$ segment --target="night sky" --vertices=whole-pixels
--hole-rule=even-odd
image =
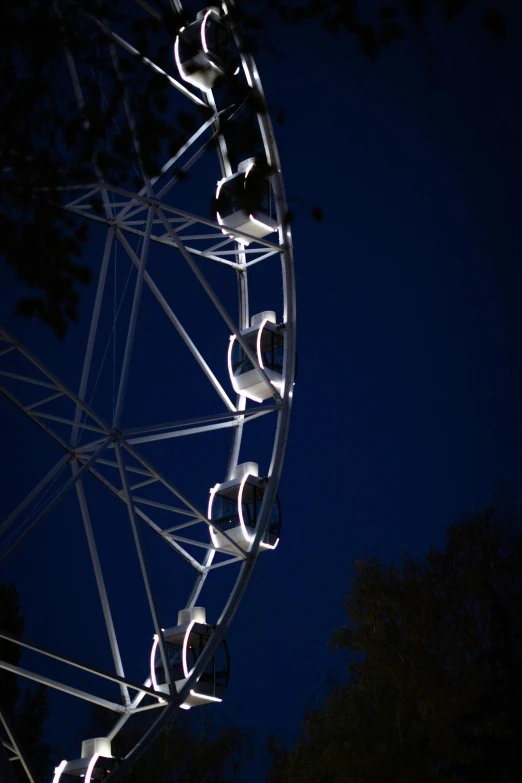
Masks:
[[[431,82],[422,45],[396,44],[373,64],[362,56],[353,40],[332,38],[312,25],[273,29],[273,42],[282,55],[264,52],[256,59],[269,102],[286,109],[286,122],[275,127],[294,224],[299,370],[289,442],[280,490],[284,533],[277,552],[264,554],[228,635],[233,669],[227,697],[216,722],[237,722],[257,732],[260,750],[269,730],[293,736],[306,705],[317,706],[331,676],[342,672],[342,663],[327,650],[330,635],[344,620],[341,598],[349,588],[354,560],[369,555],[391,561],[406,551],[422,557],[431,545],[442,545],[446,527],[466,511],[481,510],[500,490],[520,509],[521,433],[520,314],[522,223],[521,219],[520,88],[522,71],[521,14],[513,2],[509,39],[499,44],[481,30],[474,13],[448,28],[434,17],[431,32],[437,81]],[[26,636],[86,658],[99,620],[86,592],[92,585],[73,494],[4,573],[18,583],[27,617]],[[131,409],[148,408],[139,423],[203,414],[208,399],[169,343],[167,324],[146,311],[136,343],[137,367],[131,375]],[[125,579],[127,552],[105,494],[93,487],[92,510],[104,520],[102,560],[122,610],[125,657],[133,677],[141,678],[153,630],[136,620],[144,605],[141,588]],[[4,446],[0,455],[4,488],[1,506],[4,516],[61,454],[5,401],[0,407]],[[14,287],[3,270],[1,305],[5,324],[71,384],[76,384],[95,286],[83,297],[81,322],[60,345],[47,328],[10,317]],[[223,478],[227,438],[219,436],[219,454],[194,446],[178,452],[156,451],[164,465],[192,464],[205,489]],[[225,370],[227,333],[210,325],[181,272],[173,290],[188,318],[195,311],[194,328]],[[153,580],[163,624],[174,624],[185,572],[175,573],[160,559]],[[80,743],[64,719],[52,716],[48,725],[52,742],[61,733],[70,758]],[[180,374],[193,393],[186,413],[176,405]],[[103,405],[111,406],[109,375],[102,375]],[[94,234],[88,257],[94,266],[102,236]],[[262,780],[259,760],[243,780]],[[308,217],[314,205],[325,211],[322,223]],[[260,279],[256,295],[263,310],[263,294],[269,283]],[[101,666],[107,661],[106,648],[91,653]],[[215,181],[213,169],[198,181]],[[45,582],[48,598],[36,595]],[[65,634],[64,618],[75,631]]]

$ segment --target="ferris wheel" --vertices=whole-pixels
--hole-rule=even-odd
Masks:
[[[52,369],[6,330],[0,329],[0,392],[63,452],[0,525],[0,564],[12,562],[36,536],[41,543],[52,526],[70,575],[63,599],[90,584],[89,603],[98,606],[102,632],[73,618],[60,639],[89,638],[81,657],[0,631],[1,643],[17,645],[31,657],[31,670],[0,660],[0,668],[82,702],[98,705],[111,719],[96,736],[85,736],[75,757],[57,759],[51,783],[119,779],[142,756],[179,710],[213,705],[225,700],[230,668],[226,634],[259,558],[276,557],[281,531],[281,505],[277,494],[287,440],[296,368],[295,337],[295,295],[291,236],[280,161],[258,71],[240,36],[231,0],[201,9],[170,40],[171,72],[149,57],[139,56],[139,68],[161,75],[179,111],[195,111],[198,121],[165,157],[159,175],[149,176],[138,155],[134,190],[94,170],[92,183],[68,187],[64,209],[95,226],[92,250],[97,278],[86,345],[78,363],[77,386],[73,386],[76,356],[61,359],[56,347],[51,353]],[[85,14],[85,23],[103,31],[114,73],[122,75],[122,58],[139,55],[130,38],[104,20]],[[12,764],[21,766],[32,783],[31,765],[6,714],[0,711],[2,743]],[[132,136],[138,123],[125,79],[121,79],[121,99],[108,145],[128,127]],[[64,57],[72,90],[81,108],[85,101],[84,80],[94,76],[66,50]],[[114,751],[120,731],[138,717],[138,737],[122,758]],[[38,590],[43,592],[58,564],[38,545],[43,561]],[[134,607],[121,609],[139,587],[147,617],[134,626]],[[140,649],[141,678],[128,674],[129,641]],[[101,648],[107,650],[112,666],[99,666]],[[126,539],[129,549],[115,552],[114,542]],[[145,2],[138,4],[154,17],[156,10]],[[84,576],[81,557],[89,564],[90,576]],[[103,100],[103,80],[97,82]]]

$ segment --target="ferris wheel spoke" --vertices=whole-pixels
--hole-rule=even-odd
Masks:
[[[178,525],[173,527],[164,529],[163,532],[165,534],[169,534],[178,530],[193,526],[202,522],[198,519],[193,519],[189,521]]]
[[[100,270],[98,277],[98,282],[93,310],[80,382],[78,397],[84,401],[90,374],[93,353],[98,329],[100,313],[103,299],[110,257],[114,239],[114,230],[112,227],[107,234]],[[76,406],[74,421],[71,434],[71,441],[75,446],[78,440],[79,428],[82,412],[79,406]],[[85,422],[82,428],[82,431],[85,427]]]
[[[202,106],[207,106],[201,99],[172,77],[169,74],[148,58],[143,56],[137,49],[120,36],[111,30],[109,26],[98,19],[75,3],[76,7],[83,15],[91,20],[98,28],[102,30],[107,37],[138,59],[142,63],[157,73],[165,77],[171,86],[172,86],[197,105]]]
[[[68,685],[40,674],[9,663],[4,661],[0,661],[0,668],[22,677],[39,683],[89,702],[116,712],[125,712],[126,708],[120,704],[107,700],[95,695]]]
[[[3,377],[21,381],[31,384],[41,386],[45,388],[58,389],[58,388],[55,384],[38,379],[16,373],[5,371],[0,371],[0,376]],[[19,347],[17,345],[16,349]]]
[[[213,550],[217,548],[210,543],[201,541],[180,536],[176,535],[168,534],[168,537],[173,540],[179,542],[207,550]]]
[[[160,173],[150,180],[151,185],[156,185],[159,181],[199,139],[212,125],[215,120],[214,116],[208,120],[204,122],[201,126],[179,149],[162,167]],[[180,170],[185,174],[191,167],[207,149],[212,135],[204,144]],[[132,214],[128,214],[135,204],[129,203],[121,212],[117,214],[117,219],[120,220],[125,217],[130,217],[140,212],[145,207],[139,206]],[[162,198],[173,185],[177,179],[176,175],[158,191],[157,197]],[[145,196],[148,188],[144,187],[138,193],[139,196]]]
[[[184,218],[209,227],[219,232],[222,232],[222,227],[217,221],[199,216],[166,203],[167,202],[160,201],[159,197],[142,196],[137,193],[116,185],[109,183],[105,183],[97,186],[106,190],[134,200],[148,206],[152,206],[158,210],[175,216]],[[227,227],[227,234],[231,235],[240,241],[255,242],[278,253],[284,252],[284,248],[277,244],[266,239],[253,236],[240,230]],[[77,186],[70,186],[67,189],[75,190]],[[85,188],[92,187],[89,185],[77,187]],[[164,215],[161,221],[165,223]]]
[[[225,532],[221,530],[215,525],[208,518],[203,516],[198,512],[194,517],[190,524],[202,523],[206,525],[210,526],[230,543],[239,553],[242,558],[246,556],[244,552],[234,540]],[[154,529],[170,541],[174,541],[191,544],[208,549],[217,549],[211,544],[171,535],[169,529],[162,529],[158,526],[154,525]],[[133,502],[147,505],[176,513],[187,513],[182,510],[154,500],[138,497],[132,497]],[[142,518],[150,524],[152,520],[147,520],[144,515]]]
[[[170,693],[171,681],[165,644],[158,618],[149,578],[146,564],[141,545],[140,535],[138,530],[136,510],[128,482],[128,478],[125,468],[125,464],[120,444],[115,444],[116,456],[120,469],[120,478],[122,483],[123,493],[126,503],[134,541],[146,594],[150,613],[158,643],[161,659],[165,672],[165,680]]]
[[[148,693],[144,690],[140,690],[140,692],[134,697],[128,710],[120,716],[112,728],[107,734],[107,738],[111,740],[115,737],[131,716],[135,713],[136,709]],[[148,689],[152,684],[149,676],[144,683],[144,687]],[[162,706],[167,706],[164,702]],[[165,697],[162,693],[162,699]],[[168,704],[168,697],[167,702]]]
[[[132,496],[135,503],[146,505],[156,508],[168,511],[175,514],[188,515],[191,513],[181,509],[152,499],[136,496]],[[197,524],[202,522],[201,518],[191,515],[191,522],[179,526],[184,527],[190,525]],[[170,529],[163,529],[162,533],[170,532]]]
[[[77,406],[91,419],[100,427],[103,432],[110,434],[111,430],[108,425],[88,404],[72,391],[53,373],[26,348],[20,342],[15,340],[4,328],[0,326],[0,332],[34,368],[46,378],[44,381],[41,377],[24,376],[17,373],[13,373],[5,371],[0,371],[0,376],[17,380],[31,384],[37,385],[53,389],[60,392]],[[35,413],[27,411],[28,416],[35,417]],[[22,409],[26,412],[23,405],[21,405]]]
[[[179,430],[184,434],[189,434],[199,425],[210,424],[221,421],[225,419],[232,419],[232,426],[236,425],[240,421],[248,421],[270,413],[276,412],[280,409],[278,405],[264,406],[261,410],[253,409],[240,411],[234,408],[234,411],[215,414],[189,419],[151,425],[123,430],[122,436],[131,443],[136,442],[130,439],[130,436],[138,435],[155,432],[159,430],[166,430],[169,437],[171,431]]]
[[[59,398],[63,396],[63,392],[57,392],[57,393],[44,398],[32,404],[25,407],[25,412],[30,411],[47,403]]]
[[[141,255],[139,261],[138,270],[128,328],[124,354],[121,371],[120,379],[113,420],[113,426],[118,427],[120,423],[123,410],[124,399],[125,395],[135,334],[141,296],[143,280],[148,253],[149,244],[152,227],[152,221],[154,213],[151,207],[148,214],[146,233],[144,238]]]
[[[145,272],[144,278],[147,285],[155,297],[161,307],[194,357],[208,379],[222,400],[230,411],[236,412],[236,408],[198,349],[168,303],[158,287],[154,282],[148,272]],[[118,238],[135,265],[138,265],[138,257],[123,236],[121,232],[117,231]]]
[[[150,688],[150,681],[140,684],[119,675],[108,672],[98,667],[92,665],[86,662],[75,659],[41,645],[28,640],[24,637],[19,637],[0,629],[0,638],[24,648],[37,653],[45,657],[50,658],[73,668],[79,669],[100,678],[126,687],[132,690],[138,691],[138,694],[142,694],[142,698],[147,695],[159,698],[157,693]],[[128,708],[132,709],[132,701],[127,705],[119,705],[120,708]],[[162,693],[162,698],[169,700],[168,695]]]
[[[226,559],[217,563],[214,563],[208,566],[208,570],[211,570],[241,562],[244,558],[237,556],[233,556]]]
[[[203,569],[202,565],[195,558],[176,542],[171,540],[163,534],[162,528],[158,525],[139,508],[139,506],[135,506],[136,515],[145,523],[180,555],[196,570],[201,573]],[[126,499],[123,495],[121,490],[116,487],[104,476],[92,466],[89,471],[111,494],[126,505]],[[177,513],[183,514],[188,513],[181,509],[177,509]],[[130,470],[127,466],[125,470]]]
[[[174,495],[193,513],[194,517],[201,519],[203,521],[207,521],[207,517],[176,487],[146,459],[129,443],[122,439],[120,444],[116,444],[117,451],[120,445],[129,453],[145,468],[150,472],[151,476],[155,476],[165,488]]]
[[[88,544],[92,564],[99,596],[116,673],[123,679],[125,676],[120,652],[105,584],[87,503],[82,481],[77,481],[76,490]],[[120,690],[125,705],[129,707],[130,701],[127,685],[120,684]],[[73,460],[71,467],[74,477],[78,472],[78,463]]]
[[[242,244],[242,250],[213,250],[213,245],[205,246],[224,234],[220,225],[204,218],[181,211],[163,202],[139,196],[125,190],[131,200],[133,195],[145,206],[134,214],[145,210],[149,204],[158,204],[160,208],[168,214],[178,216],[166,218],[171,227],[176,226],[176,231],[183,241],[200,241],[201,247],[186,246],[191,253],[239,270],[245,266],[226,257],[243,254],[253,256],[247,265],[252,265],[284,251],[282,247],[263,238],[255,237],[244,232],[226,227],[226,233],[233,239],[241,243],[249,243],[253,246],[245,249]],[[114,227],[125,233],[144,237],[146,220],[130,220],[128,215],[122,220],[101,215],[95,209],[91,201],[73,206],[65,205],[64,210],[83,218],[110,227]],[[150,238],[152,242],[172,247],[177,245],[172,240],[171,232],[167,230],[161,234],[152,233]],[[209,233],[185,236],[180,232],[195,224],[208,228],[217,233]],[[111,192],[124,190],[105,183],[102,189]],[[187,223],[181,226],[175,225],[180,221],[181,214]],[[161,221],[154,221],[155,226]]]
[[[151,476],[149,472],[140,468],[137,468],[132,466],[126,465],[125,468],[127,472],[147,476],[151,479]],[[102,464],[113,467],[119,469],[118,463],[108,460],[102,458],[97,460],[97,464]],[[86,459],[86,456],[79,453],[76,454],[79,459]]]
[[[157,213],[163,221],[174,242],[187,262],[189,266],[225,322],[240,344],[249,360],[257,371],[263,382],[270,391],[270,396],[273,396],[277,402],[281,402],[281,397],[278,391],[271,383],[265,372],[260,366],[257,357],[234,323],[209,283],[183,244],[181,240],[173,230],[163,214],[162,210],[158,208]]]
[[[77,473],[70,478],[52,499],[37,515],[30,523],[8,547],[0,557],[0,561],[3,561],[14,552],[33,530],[56,508],[63,498],[67,495],[84,473],[90,469],[97,459],[105,450],[109,441],[105,441],[102,445],[82,466]]]
[[[15,350],[16,350],[16,347],[14,345],[10,345],[9,347],[5,349],[0,351],[0,358],[10,353]],[[2,339],[4,342],[3,338]]]
[[[42,418],[73,426],[75,426],[75,420],[39,411],[35,411],[33,415],[38,419]],[[83,424],[82,423],[81,428],[87,430],[100,433],[105,431],[101,428],[93,425]],[[30,410],[36,406],[34,405],[39,405],[43,402],[39,402],[32,406],[28,406],[26,410]]]
[[[234,418],[228,421],[223,421],[216,423],[192,427],[188,427],[180,430],[170,430],[166,432],[152,434],[139,437],[132,437],[126,439],[129,444],[137,444],[158,441],[196,434],[200,434],[238,426],[239,417],[234,414]],[[267,406],[267,408],[260,411],[252,411],[250,415],[245,418],[246,422],[259,418],[265,414],[279,410],[279,406]]]
[[[157,483],[158,479],[154,477],[147,479],[137,483],[130,486],[130,490],[133,492],[137,489],[156,483]]]

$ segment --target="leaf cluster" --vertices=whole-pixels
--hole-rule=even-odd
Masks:
[[[291,24],[299,23],[305,20],[317,20],[328,33],[335,35],[342,33],[355,37],[363,54],[372,60],[376,60],[382,49],[389,47],[392,43],[403,40],[408,36],[412,29],[423,25],[432,10],[440,10],[446,22],[453,22],[462,16],[465,10],[474,4],[469,0],[388,0],[376,6],[366,0],[296,0],[269,0],[271,6],[283,22]],[[482,13],[482,26],[498,39],[504,38],[506,31],[506,17],[498,7],[493,6]]]

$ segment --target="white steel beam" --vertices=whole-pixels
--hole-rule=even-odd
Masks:
[[[85,400],[95,342],[98,329],[99,318],[105,287],[107,272],[114,235],[114,228],[110,228],[107,234],[98,281],[96,296],[91,321],[85,356],[82,371],[78,396],[81,400]],[[77,442],[79,426],[82,412],[78,405],[75,412],[74,423],[71,436],[71,441],[74,446]]]
[[[158,693],[148,686],[135,683],[123,677],[106,672],[103,670],[86,663],[77,661],[61,654],[43,647],[27,640],[0,630],[0,637],[17,645],[54,659],[78,669],[118,684],[124,684],[129,688],[158,698]],[[170,699],[167,695],[162,694],[161,698]],[[129,708],[132,708],[132,704],[128,704]]]
[[[4,560],[17,549],[30,532],[48,516],[61,501],[64,496],[72,489],[85,472],[90,469],[98,457],[105,449],[109,441],[106,441],[82,466],[75,475],[71,477],[52,500],[37,516],[18,538],[8,549],[0,559]]]
[[[148,210],[147,224],[139,264],[133,299],[123,360],[113,422],[113,427],[118,427],[120,423],[122,414],[125,394],[130,366],[130,362],[134,341],[140,303],[144,272],[147,259],[154,212],[152,208]]]
[[[160,201],[158,197],[140,196],[136,193],[110,183],[103,183],[96,186],[107,191],[115,193],[142,203],[147,206],[152,206],[156,209],[160,209],[164,212],[182,217],[194,223],[198,223],[208,226],[217,231],[222,231],[222,227],[217,221],[202,217],[170,205]],[[234,236],[234,238],[240,241],[255,242],[278,253],[282,253],[285,248],[265,238],[256,237],[245,232],[227,227],[227,234]],[[90,187],[89,184],[84,187]],[[83,212],[83,216],[87,217]]]
[[[110,646],[116,672],[121,678],[125,678],[123,666],[115,629],[100,562],[82,481],[77,481],[76,488],[79,503],[95,577]],[[127,686],[121,682],[120,689],[125,706],[129,706],[130,700]],[[74,460],[71,466],[74,477],[78,472],[78,463]]]
[[[233,418],[238,420],[242,419],[246,420],[273,412],[277,412],[280,408],[276,405],[253,408],[243,412],[238,412],[235,407],[233,412],[223,412],[215,414],[210,414],[199,417],[167,422],[158,424],[147,425],[126,429],[122,431],[123,436],[126,440],[130,436],[143,434],[160,430],[173,430],[177,428],[190,427],[200,424],[219,421],[226,419]]]
[[[201,99],[172,77],[165,71],[154,63],[148,58],[144,56],[134,47],[114,32],[105,24],[79,6],[78,7],[79,11],[88,18],[105,33],[105,35],[137,58],[141,62],[157,73],[165,77],[169,84],[180,92],[186,97],[198,105],[205,106],[204,102]]]
[[[171,541],[163,536],[161,527],[152,520],[138,507],[135,508],[137,516],[145,522],[156,533],[190,564],[199,572],[202,572],[203,568],[201,564],[181,547],[177,542]],[[121,502],[126,503],[126,500],[121,490],[119,490],[92,466],[89,471],[97,480]],[[81,458],[86,460],[86,457]]]
[[[189,349],[203,371],[218,394],[229,410],[233,411],[237,410],[234,405],[186,331],[161,292],[146,271],[144,277],[146,283],[171,322],[174,326]],[[138,258],[121,232],[118,230],[117,234],[118,238],[135,265],[139,263]]]
[[[32,410],[46,403],[54,400],[63,396],[64,396],[62,391],[56,393],[38,401],[24,408],[25,412]]]
[[[241,334],[211,286],[193,259],[181,240],[166,219],[161,209],[157,208],[157,213],[163,221],[166,228],[175,244],[225,322],[240,344],[248,358],[258,372],[263,382],[270,391],[271,395],[279,402],[281,402],[281,398],[278,391],[271,383],[263,369],[259,365],[257,357]]]
[[[98,705],[116,712],[124,713],[127,709],[123,706],[78,689],[44,676],[0,660],[0,668],[4,669],[14,674],[34,681],[76,697]]]
[[[121,448],[118,443],[116,446],[116,455],[118,463],[120,467],[120,476],[127,506],[130,523],[143,580],[155,633],[157,635],[161,658],[164,670],[167,687],[170,694],[171,684],[170,672],[162,630],[158,621],[156,608],[151,588],[146,565],[141,545],[140,536],[137,523],[135,506],[130,492],[127,474],[125,470],[123,457],[121,452]]]

